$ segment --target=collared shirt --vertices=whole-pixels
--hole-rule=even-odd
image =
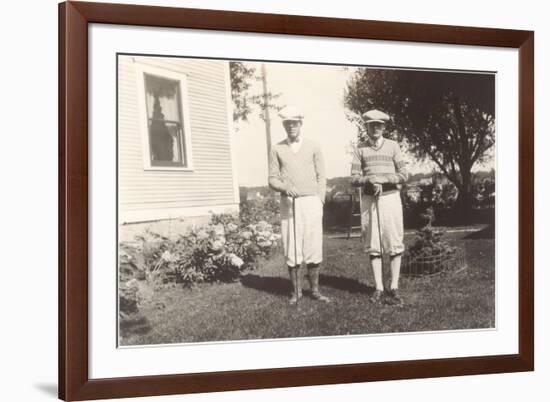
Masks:
[[[377,142],[377,140],[370,138],[372,137],[367,137],[366,146],[368,146],[374,149],[374,150],[378,150],[383,146],[386,139],[384,137],[380,137]]]
[[[303,141],[301,135],[296,141],[292,142],[287,138],[287,142],[289,145],[292,151],[292,152],[296,154],[300,149]]]

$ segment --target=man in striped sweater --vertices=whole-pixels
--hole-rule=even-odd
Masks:
[[[282,122],[287,134],[287,138],[272,147],[269,166],[269,183],[270,187],[281,193],[281,232],[283,243],[283,247],[289,274],[293,287],[293,292],[290,299],[290,304],[296,304],[302,296],[300,278],[300,268],[302,261],[306,263],[312,298],[323,302],[330,302],[328,298],[320,293],[319,286],[319,278],[320,264],[322,260],[322,249],[323,233],[322,224],[326,187],[326,180],[324,163],[321,151],[317,144],[310,140],[302,137],[301,130],[304,115],[298,111],[286,108],[281,114]],[[293,212],[293,199],[296,204]]]
[[[362,237],[364,244],[365,252],[369,254],[375,281],[376,289],[371,298],[372,303],[381,301],[384,289],[382,275],[382,254],[389,254],[391,269],[391,282],[388,302],[401,305],[403,301],[398,292],[401,258],[404,249],[403,238],[404,234],[403,225],[403,213],[400,195],[401,184],[405,182],[408,177],[401,151],[398,143],[384,137],[385,124],[389,119],[389,115],[377,110],[372,110],[365,113],[363,117],[367,128],[368,140],[356,149],[351,170],[352,185],[361,188],[362,203],[361,210]]]

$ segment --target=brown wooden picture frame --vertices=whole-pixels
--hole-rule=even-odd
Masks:
[[[534,86],[534,32],[526,31],[343,19],[130,5],[73,2],[59,4],[59,398],[66,400],[78,400],[283,387],[510,372],[534,371]],[[198,29],[416,42],[519,48],[519,229],[519,354],[508,355],[300,367],[99,379],[90,379],[88,373],[88,154],[88,26],[93,23]]]

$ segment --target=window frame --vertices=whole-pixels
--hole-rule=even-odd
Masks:
[[[142,63],[135,59],[134,60],[136,72],[137,93],[138,91],[139,125],[142,148],[143,169],[146,171],[194,171],[192,153],[192,136],[190,124],[190,113],[189,111],[187,74],[170,69],[152,65],[148,63]],[[182,166],[165,166],[153,165],[151,159],[151,145],[150,140],[146,99],[145,82],[145,74],[147,74],[170,80],[177,81],[179,84],[181,124],[183,132],[182,137],[182,144],[185,164]]]

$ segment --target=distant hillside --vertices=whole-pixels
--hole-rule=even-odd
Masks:
[[[475,172],[473,173],[474,179],[475,180],[484,180],[486,179],[495,180],[495,169],[491,169],[490,171],[481,171]]]
[[[251,186],[253,187],[240,186],[239,189],[240,201],[266,198],[270,198],[278,196],[278,193],[272,190],[267,186]]]
[[[243,200],[276,197],[278,194],[267,186],[251,186],[253,187],[240,186],[240,199]],[[336,177],[327,179],[327,191],[328,195],[333,195],[337,193],[347,194],[353,191],[350,185],[350,176],[347,177]],[[487,179],[491,180],[495,180],[495,170],[493,169],[489,171],[479,171],[473,173],[473,182],[483,181]],[[408,183],[418,183],[425,179],[430,179],[434,174],[434,173],[417,173],[409,176]],[[435,173],[437,175],[442,175],[439,173]]]

